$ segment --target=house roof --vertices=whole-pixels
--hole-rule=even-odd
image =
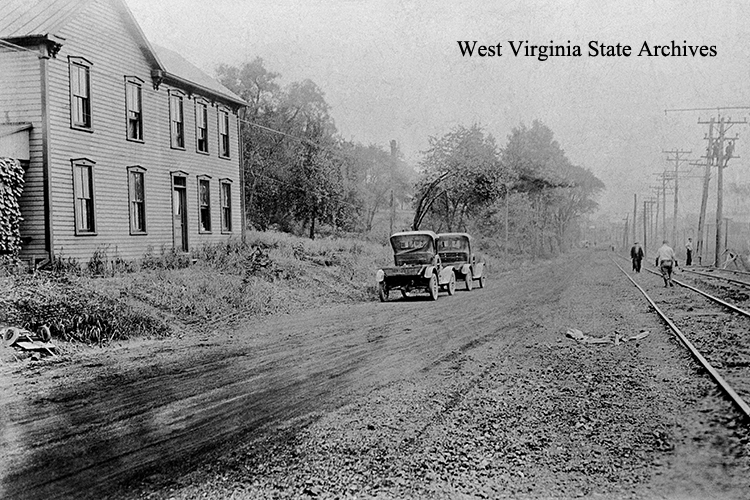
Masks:
[[[37,35],[53,35],[88,4],[91,0],[3,0],[3,7],[0,11],[0,38],[19,38]]]
[[[1,0],[4,4],[0,12],[0,39],[12,39],[39,36],[56,37],[58,32],[93,0]],[[126,23],[139,41],[154,68],[162,72],[163,76],[182,86],[186,86],[190,90],[199,90],[241,106],[246,105],[246,102],[213,78],[209,76],[174,51],[153,45],[148,41],[124,0],[112,0],[126,19]]]
[[[4,123],[0,124],[0,137],[3,137],[15,134],[23,131],[32,129],[33,127],[32,123],[22,122],[17,123]]]
[[[151,45],[167,77],[171,77],[181,83],[186,84],[211,93],[219,95],[237,104],[246,105],[246,102],[215,79],[209,76],[176,52],[154,44]]]

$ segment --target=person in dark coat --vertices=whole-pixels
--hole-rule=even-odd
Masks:
[[[634,271],[639,274],[641,269],[641,264],[644,257],[644,252],[639,242],[635,242],[635,243],[631,249],[630,254]]]

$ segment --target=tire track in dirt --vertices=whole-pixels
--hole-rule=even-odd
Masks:
[[[52,364],[47,371],[36,376],[34,389],[24,385],[28,373],[17,369],[13,386],[3,388],[8,397],[8,420],[3,423],[0,452],[6,461],[1,484],[7,498],[102,498],[154,472],[188,470],[230,443],[263,435],[266,424],[309,419],[314,412],[344,404],[348,394],[364,394],[370,390],[458,360],[464,354],[512,329],[515,319],[508,323],[509,311],[532,310],[536,300],[553,300],[563,287],[564,279],[539,296],[533,282],[544,274],[542,267],[533,267],[513,276],[514,282],[491,282],[489,287],[432,302],[418,298],[390,302],[349,305],[269,320],[237,331],[231,344],[207,345],[196,340],[169,342],[173,348],[152,350],[154,343],[98,361],[85,370],[75,363]]]

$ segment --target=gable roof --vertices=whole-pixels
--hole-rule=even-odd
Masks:
[[[93,0],[1,0],[4,4],[0,12],[0,39],[10,39],[36,37],[56,38],[57,32],[86,7]],[[244,106],[248,104],[238,96],[175,52],[161,47],[155,47],[148,41],[124,0],[111,0],[115,7],[123,15],[126,24],[152,66],[165,78],[190,90],[199,90],[236,105]]]
[[[176,81],[176,83],[185,85],[217,95],[236,104],[246,106],[246,102],[215,79],[211,77],[176,52],[154,44],[151,44],[153,48],[167,79]]]
[[[91,0],[3,0],[4,5],[0,12],[0,38],[18,38],[42,35],[53,35],[88,4]]]

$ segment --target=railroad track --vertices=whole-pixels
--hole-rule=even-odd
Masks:
[[[695,275],[724,281],[730,283],[740,285],[747,288],[750,288],[750,273],[741,271],[707,268],[701,268],[701,270],[691,269],[682,269],[682,271]],[[731,273],[732,277],[720,274],[723,273]]]
[[[731,401],[744,417],[750,419],[750,406],[743,397],[750,398],[750,350],[747,346],[747,334],[750,312],[729,303],[681,280],[673,279],[675,284],[699,294],[712,302],[703,313],[696,312],[695,308],[704,308],[704,304],[688,307],[682,312],[676,311],[674,296],[671,292],[667,299],[655,299],[613,259],[611,260],[639,290],[661,318],[666,323],[703,369],[705,369],[721,390]],[[728,325],[735,325],[733,319],[740,319],[742,325],[730,326],[730,336],[744,336],[744,342],[726,342],[725,338],[716,332],[726,333]],[[673,309],[671,313],[673,317],[681,316],[679,320],[670,318],[664,310]],[[644,267],[643,269],[661,278],[660,273]],[[674,321],[682,323],[686,333]],[[723,374],[718,372],[717,367],[722,368]],[[743,318],[732,318],[738,314]],[[693,296],[696,301],[702,300]],[[700,316],[700,321],[695,320]]]

